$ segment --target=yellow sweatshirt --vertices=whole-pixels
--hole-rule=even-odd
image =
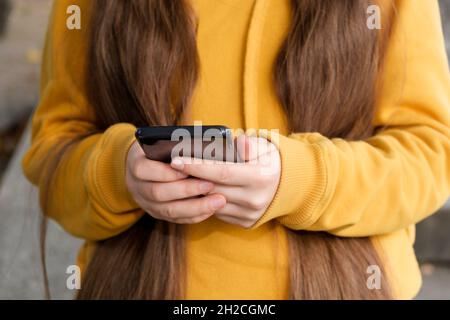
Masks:
[[[438,2],[434,0],[398,0],[393,33],[389,43],[385,70],[381,77],[385,84],[379,95],[374,126],[384,126],[385,130],[365,141],[348,142],[342,139],[330,139],[317,133],[287,133],[285,116],[272,84],[271,72],[273,63],[290,23],[290,0],[191,0],[199,19],[198,46],[201,63],[201,74],[188,120],[200,120],[205,124],[223,124],[233,128],[252,128],[279,129],[282,135],[279,144],[282,161],[281,182],[272,204],[254,228],[247,230],[211,218],[199,224],[187,226],[188,276],[187,298],[236,298],[279,299],[288,297],[288,265],[285,227],[300,230],[325,231],[338,236],[371,236],[385,262],[396,298],[412,298],[420,288],[421,278],[413,248],[415,224],[438,209],[450,194],[450,79],[439,15]],[[144,214],[131,198],[124,181],[126,153],[134,140],[134,126],[123,123],[114,125],[103,133],[90,136],[75,143],[64,155],[51,183],[51,199],[45,213],[70,233],[87,240],[79,255],[79,264],[85,267],[96,241],[117,235],[131,226]],[[42,188],[45,183],[45,172],[60,143],[92,129],[94,115],[83,90],[83,68],[85,61],[87,0],[77,2],[82,8],[82,29],[69,31],[66,27],[66,8],[75,1],[59,0],[55,4],[48,34],[42,70],[41,99],[33,119],[32,144],[23,161],[24,172],[30,181]]]

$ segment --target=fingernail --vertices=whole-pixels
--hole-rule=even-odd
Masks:
[[[201,182],[199,186],[200,191],[203,192],[208,192],[213,188],[213,184],[209,182]]]
[[[172,168],[179,170],[182,170],[184,168],[184,164],[182,160],[178,158],[176,158],[172,160],[171,164]]]
[[[212,205],[214,209],[218,209],[223,207],[226,203],[225,199],[222,197],[218,198],[215,198],[211,200],[211,205]]]

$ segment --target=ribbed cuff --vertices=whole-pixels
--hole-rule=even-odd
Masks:
[[[297,230],[304,229],[311,225],[315,218],[316,212],[324,198],[327,191],[327,173],[323,147],[321,143],[325,138],[315,133],[306,133],[304,134],[297,134],[287,137],[280,135],[266,137],[279,148],[281,159],[281,176],[277,192],[271,204],[266,212],[254,226],[255,228],[271,220],[276,219],[285,226]]]
[[[93,155],[92,162],[88,170],[86,178],[90,187],[90,193],[98,204],[110,212],[117,213],[126,213],[140,208],[133,199],[126,185],[125,179],[127,154],[131,146],[135,140],[135,126],[128,124],[117,124],[112,126],[104,132],[99,146]]]

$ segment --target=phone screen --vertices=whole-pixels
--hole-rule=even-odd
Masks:
[[[214,160],[228,162],[240,162],[233,138],[230,129],[222,126],[204,126],[200,128],[192,126],[181,126],[177,127],[151,127],[139,128],[136,132],[136,137],[144,151],[146,157],[152,160],[168,163],[175,157],[185,157]]]

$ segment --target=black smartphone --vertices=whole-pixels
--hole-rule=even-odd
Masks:
[[[228,162],[241,162],[236,148],[231,130],[225,126],[153,126],[138,128],[135,135],[147,158],[152,160],[170,163],[173,157],[179,156]]]

